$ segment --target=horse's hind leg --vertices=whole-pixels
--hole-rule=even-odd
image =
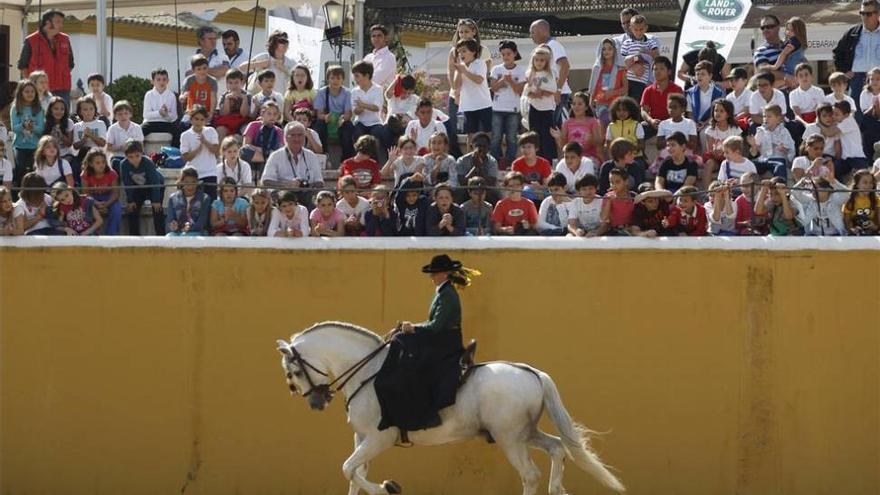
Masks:
[[[536,495],[540,478],[540,471],[530,457],[528,453],[527,444],[519,439],[498,439],[496,438],[509,461],[520,474],[523,486],[523,495]]]
[[[366,478],[368,470],[369,463],[364,463],[356,469],[355,473],[362,478]],[[360,492],[360,488],[353,479],[350,483],[349,495],[356,495]],[[354,446],[356,450],[363,440],[363,436],[356,433],[354,435]]]
[[[549,495],[563,495],[566,493],[562,483],[565,457],[565,450],[560,438],[546,433],[537,429],[529,441],[529,445],[547,452],[551,459],[551,467],[549,485]]]
[[[386,482],[381,485],[369,482],[363,474],[365,470],[359,469],[367,464],[380,453],[393,446],[396,437],[387,431],[379,432],[366,436],[357,446],[352,454],[343,464],[343,474],[352,484],[372,495],[380,495],[400,493],[400,487],[394,482]],[[349,493],[357,493],[357,488],[351,487]]]

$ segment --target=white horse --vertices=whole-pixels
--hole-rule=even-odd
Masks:
[[[477,368],[458,391],[455,404],[441,411],[442,425],[431,429],[409,432],[409,439],[415,445],[438,445],[479,437],[494,439],[521,476],[524,495],[535,495],[541,473],[529,456],[528,446],[548,452],[552,462],[549,485],[550,495],[562,495],[566,493],[562,483],[564,461],[566,457],[611,489],[622,492],[626,489],[589,447],[588,430],[573,421],[564,407],[556,386],[547,373],[523,364],[491,362]],[[379,403],[371,380],[379,370],[388,352],[381,337],[361,327],[341,322],[322,322],[293,336],[290,342],[278,340],[278,350],[283,354],[282,363],[291,392],[306,396],[312,409],[323,410],[332,397],[331,386],[338,382],[347,402],[349,423],[355,431],[354,451],[342,466],[344,476],[350,483],[349,495],[357,495],[361,489],[372,495],[401,493],[400,484],[387,480],[380,485],[366,480],[368,463],[379,454],[395,445],[399,437],[398,428],[377,429],[381,416]],[[538,421],[545,408],[561,437],[550,435],[538,429]]]

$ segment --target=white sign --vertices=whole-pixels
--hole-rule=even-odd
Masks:
[[[751,8],[751,0],[690,0],[687,6],[687,10],[682,20],[680,36],[678,42],[677,60],[673,61],[677,70],[683,62],[683,56],[690,51],[702,49],[708,41],[712,41],[720,55],[727,58],[731,51],[748,13]]]
[[[277,29],[287,33],[290,43],[287,55],[290,59],[308,66],[317,85],[318,76],[321,72],[320,64],[323,33],[322,29],[299,24],[291,20],[269,15],[267,23],[267,34]]]

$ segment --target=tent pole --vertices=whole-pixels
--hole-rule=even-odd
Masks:
[[[106,48],[107,38],[106,21],[107,17],[106,6],[106,0],[96,0],[96,25],[97,73],[107,76],[107,56]]]
[[[112,84],[113,80],[114,64],[114,53],[115,31],[115,0],[111,0],[110,32],[110,62],[109,77],[107,81],[107,85]]]
[[[253,49],[257,19],[259,12],[259,0],[256,0],[254,9],[254,13],[252,25],[252,30],[251,34],[248,54],[249,56],[248,60],[247,69],[245,73],[245,77],[248,78],[250,77],[251,67],[251,62],[253,58]],[[270,60],[274,56],[270,52],[269,56]]]
[[[174,0],[174,14],[175,36],[176,57],[177,91],[178,97],[181,93],[181,82],[180,59],[179,36],[178,13],[178,7],[177,0]]]
[[[364,8],[365,0],[355,0],[355,7],[354,20],[353,33],[355,44],[355,59],[360,60],[364,55]]]

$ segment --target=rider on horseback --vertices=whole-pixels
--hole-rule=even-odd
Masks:
[[[383,430],[393,426],[405,432],[436,427],[442,423],[438,411],[454,404],[461,374],[462,353],[461,306],[456,286],[463,288],[470,285],[472,276],[480,275],[478,271],[463,267],[461,263],[444,254],[433,257],[430,264],[422,267],[422,272],[428,274],[437,288],[430,308],[428,321],[416,324],[407,321],[400,324],[400,332],[393,337],[388,356],[375,380],[375,387],[382,413],[379,429]]]

